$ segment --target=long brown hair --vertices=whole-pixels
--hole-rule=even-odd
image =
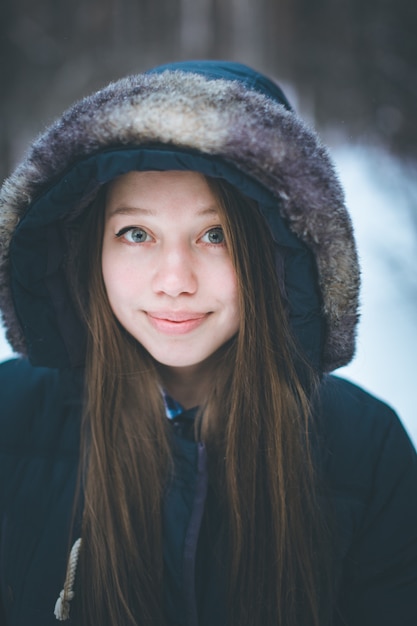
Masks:
[[[236,271],[239,288],[241,319],[239,332],[222,355],[206,405],[202,409],[196,430],[207,445],[212,480],[217,486],[223,512],[229,575],[229,625],[319,626],[320,601],[327,578],[326,533],[319,504],[317,484],[310,446],[311,415],[309,395],[314,387],[315,375],[305,363],[301,384],[298,367],[303,361],[293,339],[276,272],[276,252],[267,226],[254,203],[223,182],[208,179],[219,204],[228,247]],[[163,411],[157,367],[152,358],[117,322],[109,306],[101,272],[101,247],[104,225],[102,201],[90,214],[76,253],[76,292],[88,329],[85,414],[82,443],[82,480],[84,484],[83,545],[80,556],[77,594],[80,610],[80,623],[118,626],[163,625],[163,545],[161,513],[163,492],[171,467],[169,431]]]

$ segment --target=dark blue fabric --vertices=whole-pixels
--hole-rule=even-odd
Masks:
[[[340,618],[337,613],[321,626],[416,626],[417,619],[417,457],[397,417],[387,406],[348,382],[327,376],[322,384],[318,421],[320,457],[323,469],[322,489],[332,503],[336,551],[335,578],[338,584]],[[56,626],[53,609],[65,576],[68,539],[77,469],[80,420],[81,374],[73,371],[59,372],[51,369],[33,368],[25,359],[0,364],[0,622],[2,626]],[[175,477],[167,486],[165,505],[165,537],[167,626],[185,626],[184,547],[193,509],[198,473],[198,445],[175,434]],[[217,499],[210,492],[206,502],[211,531],[203,524],[200,534],[196,567],[196,595],[201,626],[227,626],[226,588],[224,555],[216,544],[219,511]]]
[[[323,453],[326,482],[333,504],[335,519],[335,544],[341,558],[339,606],[342,617],[335,618],[333,626],[411,626],[417,623],[417,456],[401,424],[391,409],[359,388],[337,378],[328,376],[325,380],[319,402],[321,439],[320,446]]]
[[[6,614],[0,621],[1,625],[30,626],[56,624],[53,609],[65,576],[78,458],[81,401],[79,373],[75,371],[59,373],[55,370],[31,367],[25,360],[15,360],[0,366],[0,603]]]

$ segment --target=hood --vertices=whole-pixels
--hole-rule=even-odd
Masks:
[[[327,152],[316,135],[292,110],[282,91],[273,81],[245,66],[234,63],[207,61],[171,64],[116,82],[75,104],[31,145],[26,157],[2,187],[0,195],[0,304],[8,339],[15,351],[27,355],[33,364],[54,367],[81,366],[84,359],[84,329],[73,306],[64,271],[68,227],[92,201],[101,186],[118,175],[133,170],[189,169],[225,179],[258,202],[277,244],[284,253],[285,285],[292,327],[309,360],[322,371],[329,371],[347,363],[353,357],[358,310],[359,271],[350,218],[345,208],[342,190]]]

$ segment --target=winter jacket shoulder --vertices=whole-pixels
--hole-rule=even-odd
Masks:
[[[417,454],[395,412],[385,404],[347,381],[329,376],[323,385],[321,399],[322,442],[321,449],[324,455],[326,483],[334,509],[336,541],[342,564],[340,587],[340,609],[343,619],[336,623],[358,626],[390,626],[397,624],[410,626],[417,623]]]
[[[33,368],[24,358],[0,364],[0,582],[0,623],[16,626],[56,624],[53,609],[65,575],[66,563],[78,462],[80,399],[74,392],[76,384],[73,375],[45,368]]]

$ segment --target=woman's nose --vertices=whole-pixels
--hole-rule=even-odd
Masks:
[[[182,294],[193,294],[197,289],[197,278],[196,269],[191,250],[185,245],[177,246],[161,250],[159,258],[157,262],[153,279],[153,288],[156,293],[164,293],[172,297],[176,297]]]

